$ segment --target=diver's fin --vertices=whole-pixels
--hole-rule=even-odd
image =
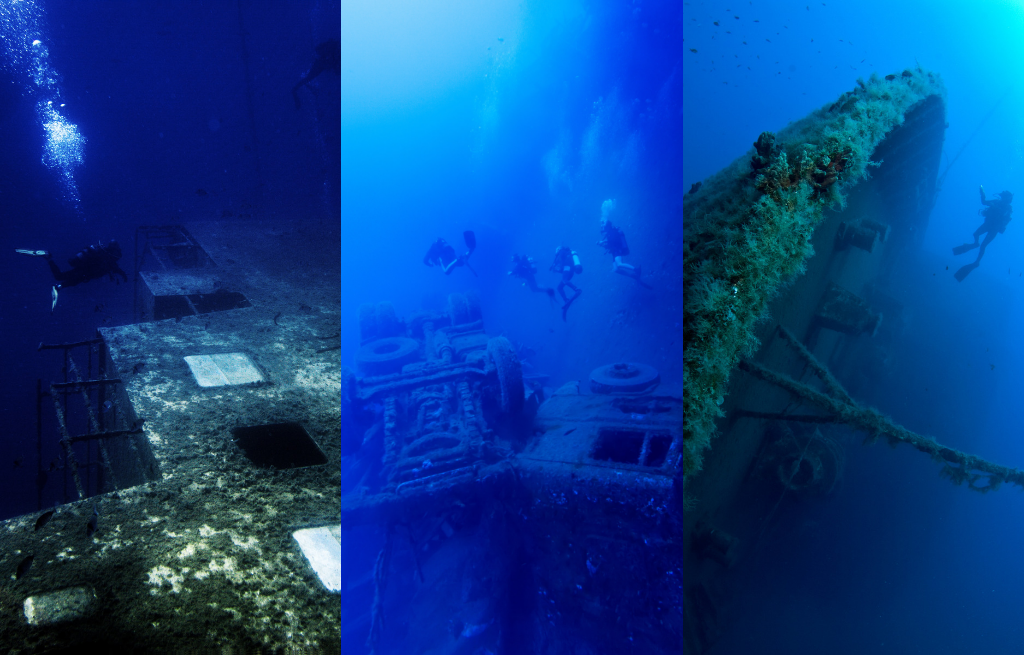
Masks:
[[[465,245],[466,245],[471,254],[475,249],[477,244],[474,232],[468,230],[463,233]]]
[[[32,256],[46,256],[49,254],[48,251],[42,250],[34,250],[20,249],[16,249],[16,253]]]
[[[958,269],[954,275],[958,282],[962,282],[979,264],[975,261],[974,263],[968,264]]]
[[[57,303],[58,299],[58,291],[56,286],[52,286],[52,298],[51,313],[53,312]]]
[[[953,248],[952,250],[954,256],[962,254],[979,247],[980,244],[974,243],[970,244],[964,244]]]

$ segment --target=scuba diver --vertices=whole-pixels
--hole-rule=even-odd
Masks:
[[[550,268],[551,271],[561,274],[561,280],[556,287],[564,302],[562,309],[563,321],[566,321],[567,310],[576,299],[581,295],[582,291],[571,282],[574,275],[583,273],[578,253],[563,245],[556,249],[554,261]],[[566,285],[575,292],[571,298],[567,297],[565,290]]]
[[[316,57],[308,73],[293,87],[292,92],[295,104],[297,110],[301,109],[301,103],[298,92],[301,87],[308,84],[325,71],[332,70],[335,74],[340,76],[340,41],[333,39],[329,39],[315,46]]]
[[[512,261],[513,267],[508,273],[509,276],[523,280],[523,285],[527,287],[534,292],[544,292],[552,299],[555,294],[555,289],[548,287],[538,287],[535,276],[537,271],[536,263],[532,258],[524,255],[512,254]]]
[[[73,286],[106,276],[119,283],[114,276],[121,276],[126,283],[129,278],[116,262],[122,257],[121,247],[115,239],[106,244],[92,245],[82,250],[68,260],[70,270],[62,271],[48,251],[16,249],[17,253],[33,256],[45,257],[57,284],[52,287],[52,298],[51,313],[57,304],[59,290],[65,287]]]
[[[464,231],[463,235],[468,251],[462,255],[457,255],[455,250],[444,238],[438,238],[431,246],[424,258],[423,263],[428,266],[438,265],[447,275],[456,267],[465,265],[475,277],[477,274],[473,268],[469,266],[468,259],[476,249],[476,241],[474,231]]]
[[[980,247],[978,257],[973,263],[965,265],[956,271],[955,278],[961,282],[979,265],[987,247],[997,235],[1003,233],[1011,219],[1012,209],[1011,204],[1013,196],[1010,191],[1003,191],[994,199],[986,199],[984,188],[979,186],[981,201],[985,207],[978,212],[984,216],[983,224],[974,232],[974,242],[958,246],[953,248],[953,255],[959,255]],[[984,240],[979,243],[979,239],[982,234],[986,235]]]
[[[602,238],[597,244],[614,257],[612,271],[630,277],[646,288],[651,289],[652,287],[641,280],[641,265],[634,266],[622,262],[622,258],[630,253],[623,231],[612,224],[608,217],[615,205],[614,200],[606,200],[602,205],[602,213],[600,221],[602,233]]]

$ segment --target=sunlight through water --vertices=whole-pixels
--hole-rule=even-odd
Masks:
[[[57,73],[50,63],[48,50],[42,37],[43,16],[40,7],[32,0],[0,0],[0,39],[3,45],[4,65],[13,76],[23,80],[24,92],[36,100],[36,116],[45,138],[41,160],[46,167],[55,172],[59,180],[64,200],[70,204],[80,213],[80,196],[74,176],[74,169],[83,163],[85,139],[75,124],[69,121],[59,110],[65,106],[61,101]]]

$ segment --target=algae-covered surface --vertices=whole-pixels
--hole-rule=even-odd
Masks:
[[[304,527],[337,525],[339,510],[339,459],[340,361],[330,339],[338,333],[338,281],[301,285],[301,275],[318,274],[318,260],[328,271],[335,252],[300,245],[308,233],[275,233],[269,228],[244,235],[209,224],[192,230],[215,259],[236,261],[217,270],[231,289],[244,293],[253,307],[101,330],[135,416],[143,421],[142,447],[149,447],[160,469],[157,480],[59,507],[48,522],[36,529],[37,514],[0,523],[0,633],[7,652],[43,652],[72,645],[108,652],[338,652],[340,599],[322,586],[293,539],[292,532]],[[326,455],[326,464],[301,468],[263,468],[253,465],[232,438],[232,428],[275,423],[299,423]],[[36,629],[27,625],[20,606],[27,596],[82,585],[96,590],[96,611],[78,621]],[[183,359],[185,355],[244,352],[259,366],[267,381],[255,386],[199,388]],[[290,275],[279,260],[262,267],[261,247],[285,256],[303,256],[310,267],[293,266]],[[32,564],[18,578],[15,571],[30,553]],[[95,507],[98,517],[93,535],[87,528]]]
[[[751,355],[760,347],[755,335],[755,325],[767,318],[768,303],[803,271],[806,260],[814,254],[810,239],[826,208],[844,205],[846,191],[870,174],[872,153],[889,132],[902,123],[907,112],[929,96],[946,96],[940,77],[918,68],[858,81],[856,88],[775,134],[764,132],[748,153],[708,180],[684,202],[684,409],[684,475],[700,472],[705,451],[710,448],[730,374],[742,357]]]

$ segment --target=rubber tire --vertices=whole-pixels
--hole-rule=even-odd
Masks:
[[[590,387],[592,392],[600,394],[631,393],[638,393],[652,390],[660,381],[660,375],[654,367],[648,365],[636,363],[616,363],[599,367],[593,370],[590,376]]]
[[[487,347],[487,353],[496,370],[499,391],[498,396],[498,402],[500,410],[503,414],[517,414],[522,411],[525,393],[522,375],[522,367],[517,353],[511,342],[506,337],[497,337],[489,340]]]
[[[453,293],[448,296],[448,314],[452,325],[456,326],[471,322],[470,313],[471,315],[470,305],[466,295],[461,293]]]
[[[466,292],[465,296],[468,310],[468,322],[472,322],[481,320],[482,316],[479,297],[476,292],[471,290],[471,291]]]
[[[358,368],[367,375],[381,375],[398,372],[407,364],[417,360],[419,355],[420,345],[416,340],[403,337],[389,337],[372,341],[364,345],[357,351],[355,359]]]

